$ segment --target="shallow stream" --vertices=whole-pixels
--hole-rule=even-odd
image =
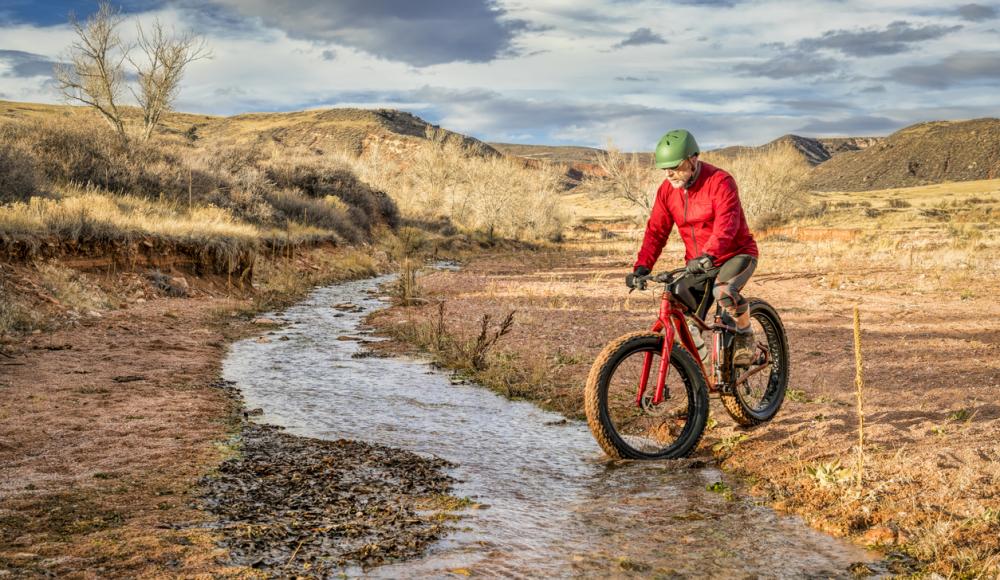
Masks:
[[[388,276],[322,288],[285,312],[271,316],[285,324],[262,341],[250,339],[235,343],[224,367],[225,378],[238,382],[249,408],[263,408],[262,422],[282,425],[293,434],[332,439],[359,439],[441,457],[457,464],[450,473],[460,481],[453,493],[471,498],[478,505],[465,511],[456,531],[438,543],[422,558],[362,572],[367,577],[435,577],[469,573],[494,577],[624,576],[659,577],[851,577],[848,568],[853,562],[872,560],[866,551],[808,528],[800,519],[706,490],[708,485],[728,478],[715,467],[687,467],[668,462],[609,462],[581,422],[569,421],[526,402],[512,402],[476,385],[454,384],[450,375],[418,360],[355,356],[363,350],[362,320],[369,312],[388,306],[374,291]]]

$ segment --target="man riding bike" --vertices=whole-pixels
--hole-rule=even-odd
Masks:
[[[744,214],[734,178],[724,171],[698,159],[700,149],[693,135],[685,130],[672,130],[663,136],[656,147],[655,166],[666,171],[666,178],[658,189],[641,247],[632,273],[625,278],[627,286],[634,289],[638,277],[649,275],[664,246],[675,223],[686,246],[686,269],[692,275],[717,273],[713,293],[715,300],[736,320],[737,330],[733,355],[733,365],[749,366],[754,356],[754,342],[747,302],[740,292],[754,271],[757,263],[758,249]]]

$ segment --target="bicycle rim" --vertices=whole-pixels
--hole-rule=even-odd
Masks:
[[[700,437],[702,427],[697,419],[701,411],[690,369],[686,369],[680,360],[683,353],[676,353],[672,358],[665,386],[663,402],[654,403],[657,371],[660,365],[660,340],[647,340],[631,348],[625,349],[602,385],[603,419],[622,456],[632,458],[680,457],[687,454]],[[639,403],[637,404],[638,386],[647,354],[653,356],[648,384]]]
[[[780,328],[764,311],[751,312],[751,327],[754,333],[754,339],[756,346],[755,356],[751,369],[761,363],[766,352],[771,365],[735,387],[736,394],[746,409],[754,413],[765,413],[777,402],[776,398],[784,396],[782,387],[787,361]]]

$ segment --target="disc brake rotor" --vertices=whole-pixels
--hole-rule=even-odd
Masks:
[[[661,403],[657,405],[653,403],[653,398],[655,393],[655,389],[647,389],[643,395],[641,401],[642,408],[648,415],[657,417],[665,415],[669,410],[668,405],[665,404],[668,399],[667,393],[664,393],[664,399]]]

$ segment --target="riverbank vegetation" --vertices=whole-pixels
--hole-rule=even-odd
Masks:
[[[457,141],[416,141],[392,150],[376,145],[359,154],[336,145],[324,150],[268,134],[258,118],[235,122],[242,129],[259,126],[262,133],[233,132],[233,120],[175,114],[165,117],[166,127],[148,140],[123,140],[94,113],[77,107],[10,106],[0,120],[0,256],[21,265],[60,259],[91,270],[120,271],[167,270],[179,275],[224,276],[233,287],[261,287],[261,302],[272,302],[272,289],[314,279],[262,258],[291,257],[309,247],[375,245],[402,259],[418,245],[421,251],[451,253],[497,244],[506,239],[541,241],[558,238],[564,224],[556,176],[551,170],[529,168],[515,160],[480,154]],[[44,327],[38,315],[28,315],[33,297],[12,289],[0,298],[0,335]],[[122,108],[123,116],[137,115],[139,111]]]

